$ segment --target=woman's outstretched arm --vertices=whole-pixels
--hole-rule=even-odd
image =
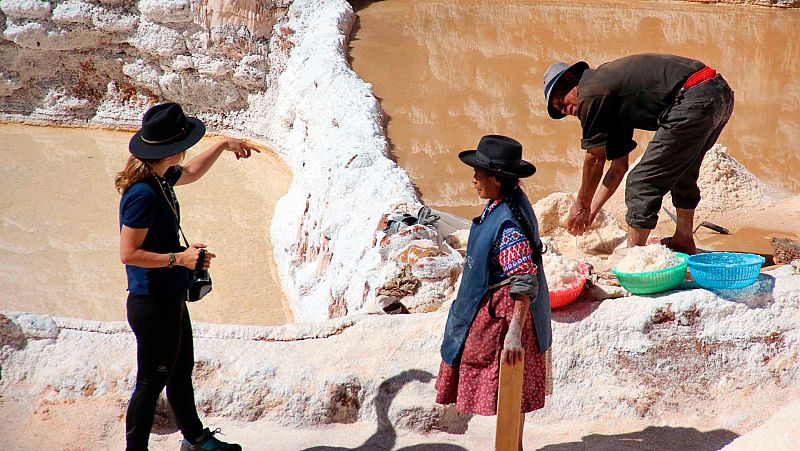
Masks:
[[[230,138],[226,138],[213,145],[208,149],[193,158],[186,163],[182,165],[182,173],[176,184],[183,185],[195,182],[203,176],[211,168],[223,151],[228,150],[234,153],[237,159],[250,157],[253,151],[260,152],[257,148],[246,142],[241,140]]]

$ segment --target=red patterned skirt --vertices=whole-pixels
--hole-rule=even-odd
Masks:
[[[514,299],[509,295],[510,285],[506,285],[487,293],[482,300],[476,317],[468,333],[460,361],[456,361],[453,368],[442,361],[436,383],[436,402],[440,404],[456,403],[456,409],[460,412],[487,416],[496,414],[500,355],[514,310]],[[545,353],[539,353],[532,318],[527,314],[522,334],[522,343],[525,355],[521,412],[526,413],[544,407],[546,385],[546,362]],[[495,318],[489,315],[490,299]]]

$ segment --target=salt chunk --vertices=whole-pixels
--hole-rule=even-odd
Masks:
[[[581,273],[578,262],[570,258],[556,255],[546,254],[542,255],[545,274],[549,290],[553,291],[571,287],[577,282]]]

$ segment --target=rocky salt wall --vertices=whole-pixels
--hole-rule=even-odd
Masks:
[[[626,419],[661,424],[691,426],[701,430],[724,429],[742,433],[753,428],[772,415],[776,409],[800,395],[800,328],[800,274],[787,265],[763,275],[749,289],[709,291],[686,284],[682,290],[655,296],[631,296],[597,302],[588,293],[568,310],[553,312],[553,371],[555,391],[544,409],[531,415],[537,424],[593,421],[613,430],[613,422]],[[194,328],[196,363],[194,375],[197,401],[204,414],[253,421],[265,420],[300,425],[329,424],[377,420],[379,427],[421,431],[442,430],[458,433],[465,431],[470,416],[458,415],[453,408],[434,404],[434,386],[440,360],[438,350],[447,310],[415,315],[354,315],[321,323],[295,324],[273,327],[196,324]],[[0,364],[3,376],[0,395],[29,402],[36,409],[82,399],[111,402],[123,409],[135,376],[134,339],[125,322],[105,323],[5,312],[0,315]]]
[[[415,212],[421,205],[406,173],[389,159],[380,106],[369,86],[359,79],[346,62],[346,46],[355,15],[346,1],[262,1],[248,0],[225,2],[180,0],[165,1],[87,0],[47,1],[0,0],[0,21],[3,27],[0,42],[0,121],[136,129],[146,107],[162,101],[176,101],[206,122],[214,132],[246,138],[271,147],[287,162],[294,176],[290,190],[280,202],[273,219],[272,236],[283,285],[298,321],[317,321],[345,315],[366,307],[377,308],[376,299],[381,295],[383,304],[399,299],[411,312],[436,309],[460,272],[461,256],[444,242],[435,228],[419,226],[390,238],[381,233],[388,215],[394,211]]]
[[[48,124],[88,125],[127,128],[136,127],[142,112],[152,103],[162,100],[181,102],[190,112],[202,113],[214,125],[223,125],[226,113],[247,107],[249,93],[263,92],[275,75],[275,63],[268,60],[273,25],[286,15],[287,3],[265,2],[237,12],[241,15],[253,14],[268,32],[263,36],[239,25],[237,18],[208,8],[205,3],[186,0],[159,1],[91,0],[47,1],[3,0],[0,5],[4,20],[0,45],[0,111],[3,119]],[[230,2],[244,6],[256,2]]]

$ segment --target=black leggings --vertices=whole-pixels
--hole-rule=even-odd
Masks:
[[[164,387],[178,427],[187,440],[193,441],[202,434],[202,424],[198,417],[195,404],[191,375],[194,363],[191,323],[185,301],[185,292],[178,295],[141,296],[129,293],[127,303],[127,318],[137,340],[137,374],[135,387],[128,406],[126,418],[126,430],[127,450],[143,450],[147,449],[157,401]]]

